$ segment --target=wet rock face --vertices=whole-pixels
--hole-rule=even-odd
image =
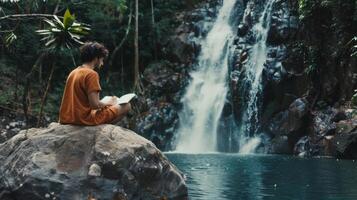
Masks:
[[[187,199],[187,190],[183,176],[151,142],[130,131],[117,126],[109,125],[104,125],[92,127],[85,127],[66,125],[61,125],[54,123],[47,128],[22,131],[14,137],[0,145],[0,199],[30,199],[34,200],[47,199],[87,199],[91,198],[100,199]]]
[[[313,127],[314,135],[318,137],[321,137],[334,134],[336,129],[336,124],[334,123],[336,120],[339,121],[338,116],[339,115],[343,115],[339,113],[337,109],[330,107],[325,110],[320,111],[316,111],[312,114],[314,115],[312,123]]]
[[[168,93],[175,93],[179,91],[182,87],[182,77],[183,75],[178,72],[174,71],[173,66],[169,64],[171,63],[167,63],[163,62],[165,63],[154,63],[149,66],[144,72],[144,79],[145,83],[147,82],[149,87],[145,89],[150,90],[151,94],[151,96],[161,96]]]
[[[274,11],[272,15],[271,24],[268,35],[267,42],[269,44],[281,44],[285,42],[290,38],[288,37],[294,36],[294,35],[299,27],[299,21],[297,16],[291,15],[291,7],[290,2],[281,0],[276,2],[274,6]]]
[[[337,123],[336,124],[336,134],[333,140],[333,143],[336,148],[337,154],[339,157],[353,159],[357,158],[357,117],[352,119],[347,120],[343,120]]]
[[[292,8],[291,1],[283,0],[273,2],[270,25],[267,37],[266,45],[267,51],[267,57],[262,74],[262,81],[261,100],[263,105],[260,110],[262,114],[262,123],[264,124],[273,117],[272,114],[287,109],[294,99],[300,97],[304,91],[305,82],[301,77],[300,65],[295,63],[291,64],[286,62],[289,57],[289,52],[288,45],[297,32],[299,23],[298,18],[291,12]],[[231,85],[231,89],[233,100],[235,117],[240,120],[242,112],[245,107],[244,102],[248,102],[250,88],[246,86],[245,80],[250,62],[257,62],[249,59],[253,56],[253,46],[258,39],[255,36],[253,27],[259,21],[264,5],[261,1],[253,0],[245,1],[246,4],[243,18],[237,26],[237,36],[234,41],[235,47],[233,62],[230,75]],[[290,98],[287,94],[295,97]]]
[[[192,10],[180,13],[176,17],[181,24],[176,28],[173,36],[167,41],[159,41],[162,53],[167,60],[155,61],[146,66],[143,74],[144,96],[146,97],[139,100],[139,105],[140,113],[134,117],[133,126],[137,133],[156,143],[157,147],[163,150],[170,150],[173,137],[178,125],[178,115],[177,113],[181,106],[181,98],[190,79],[189,73],[193,68],[195,60],[199,54],[200,50],[199,40],[207,34],[214,22],[221,1],[217,0],[208,0],[200,3]]]
[[[290,105],[288,110],[278,113],[272,120],[271,118],[271,122],[269,126],[269,131],[274,135],[287,135],[291,137],[295,137],[295,135],[294,134],[302,128],[303,128],[304,122],[304,117],[305,119],[307,112],[308,114],[308,104],[306,100],[304,99],[299,99],[301,98],[297,99]]]
[[[350,109],[338,109],[331,107],[322,110],[316,111],[312,113],[311,127],[309,127],[309,135],[303,137],[295,144],[294,151],[294,155],[307,156],[324,156],[345,158],[349,159],[353,158],[357,158],[357,139],[356,135],[357,125],[357,114],[356,110]]]
[[[312,114],[312,120],[309,122],[311,123],[310,132],[309,136],[305,136],[298,141],[295,146],[294,151],[295,155],[310,156],[335,156],[335,150],[332,144],[332,140],[334,136],[336,128],[335,120],[339,120],[338,117],[343,112],[339,112],[336,108],[331,107],[326,108],[326,109],[318,111],[314,111]]]
[[[285,67],[282,63],[286,58],[287,50],[285,45],[292,34],[295,35],[298,28],[298,18],[290,13],[290,5],[288,1],[280,0],[282,1],[276,1],[273,5],[270,26],[267,39],[268,53],[268,58],[264,68],[265,80],[272,81],[278,83],[286,77],[287,73]],[[234,65],[233,72],[236,70],[244,72],[242,68],[252,52],[251,51],[252,46],[257,39],[254,36],[252,28],[259,19],[263,5],[260,1],[254,1],[252,0],[247,2],[244,18],[237,28],[237,37],[235,40],[236,49],[235,54],[236,60]]]
[[[160,103],[156,105],[149,103],[150,107],[149,111],[137,119],[136,124],[136,131],[142,133],[143,136],[151,140],[158,148],[163,150],[167,150],[171,149],[171,142],[173,138],[176,129],[178,125],[178,116],[177,112],[175,108],[172,104],[166,103]]]
[[[279,113],[272,118],[268,126],[268,130],[273,139],[270,142],[269,153],[292,153],[293,151],[294,145],[306,132],[307,121],[306,120],[308,113],[308,102],[304,99],[297,99],[290,105],[288,110]]]
[[[178,14],[177,20],[182,22],[176,29],[174,35],[167,42],[167,44],[163,44],[164,47],[163,52],[166,56],[171,62],[187,64],[191,64],[197,56],[199,52],[200,48],[198,40],[206,35],[210,29],[216,17],[218,5],[220,2],[216,0],[212,0],[205,3],[200,4],[199,8],[190,11],[185,13]]]
[[[278,136],[273,138],[270,142],[268,146],[268,153],[275,154],[291,154],[292,152],[291,145],[289,144],[289,140],[287,136],[285,135],[281,135],[283,136]]]

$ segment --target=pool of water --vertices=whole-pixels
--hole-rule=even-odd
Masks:
[[[314,200],[319,199],[325,199],[357,200],[357,161],[349,160],[342,160],[322,158],[303,158],[288,156],[256,155],[222,154],[182,154],[166,153],[165,155],[185,174],[191,200],[212,200],[265,199],[310,199]]]

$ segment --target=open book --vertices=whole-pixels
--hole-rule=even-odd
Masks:
[[[137,97],[137,95],[133,93],[128,93],[130,94],[126,94],[118,98],[117,96],[116,100],[116,104],[120,105],[121,104],[129,103],[130,101],[136,97]],[[111,98],[114,96],[106,96],[100,100],[103,103],[107,103],[111,102]]]

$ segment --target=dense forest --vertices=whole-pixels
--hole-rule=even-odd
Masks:
[[[136,2],[132,0],[86,1],[1,1],[1,55],[1,92],[0,105],[4,107],[36,117],[42,112],[51,121],[57,120],[58,110],[62,95],[66,76],[74,67],[80,64],[78,48],[85,41],[97,41],[104,44],[110,51],[110,55],[106,61],[104,69],[100,72],[104,95],[121,95],[134,89],[135,76],[139,77],[150,63],[164,59],[166,55],[164,47],[165,43],[178,25],[175,15],[185,9],[190,9],[199,1],[144,1]],[[138,33],[138,72],[135,71],[135,33]],[[55,27],[62,22],[69,27]],[[47,29],[49,34],[44,33]],[[136,31],[136,22],[138,27]]]

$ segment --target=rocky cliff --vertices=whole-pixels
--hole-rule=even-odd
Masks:
[[[331,144],[341,143],[333,139],[345,136],[337,128],[339,123],[354,127],[355,111],[350,103],[351,98],[357,86],[357,75],[356,58],[351,57],[351,40],[356,34],[356,2],[352,0],[340,0],[336,1],[324,0],[319,1],[289,0],[275,0],[272,7],[271,21],[267,39],[268,54],[263,73],[263,86],[262,105],[260,109],[260,130],[268,135],[268,141],[263,147],[267,152],[276,153],[300,154],[304,145],[304,155],[329,155],[345,157],[340,147],[330,148]],[[177,15],[178,20],[182,20],[181,25],[177,28],[174,36],[163,44],[162,52],[168,56],[166,61],[153,63],[146,69],[144,76],[147,86],[145,93],[148,98],[142,101],[145,112],[135,122],[137,131],[153,141],[162,149],[170,149],[178,123],[178,112],[180,108],[180,99],[189,80],[189,71],[195,68],[194,62],[200,50],[197,41],[207,33],[220,5],[221,1],[205,1],[196,5],[194,9]],[[239,1],[246,7],[235,11],[247,13],[238,13],[232,19],[236,25],[235,53],[230,75],[231,87],[229,96],[223,113],[224,117],[234,116],[238,124],[245,96],[238,80],[244,69],[242,67],[250,55],[247,50],[254,40],[251,33],[252,24],[259,18],[264,2],[256,0]],[[348,128],[349,139],[354,134],[355,128]],[[354,148],[354,142],[350,142],[348,149]]]

